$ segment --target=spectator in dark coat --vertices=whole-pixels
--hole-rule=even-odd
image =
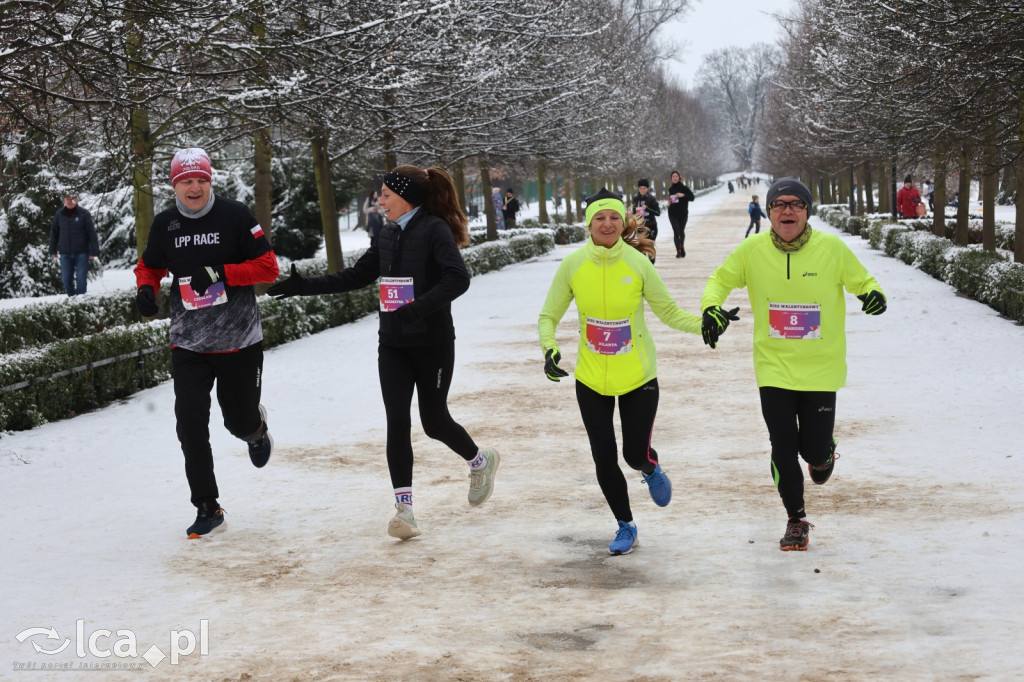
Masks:
[[[515,227],[516,215],[520,210],[520,203],[516,197],[512,188],[507,188],[502,211],[506,229],[512,229]]]
[[[63,284],[68,297],[86,293],[87,285],[88,263],[99,255],[98,238],[91,214],[78,204],[78,196],[71,192],[65,192],[63,199],[64,205],[54,216],[52,221],[49,242],[49,253],[54,259],[59,258]]]

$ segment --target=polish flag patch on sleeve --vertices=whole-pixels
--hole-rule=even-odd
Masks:
[[[259,224],[250,229],[254,239],[257,239],[264,236],[264,232]]]

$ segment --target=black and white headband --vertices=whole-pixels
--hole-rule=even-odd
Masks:
[[[385,173],[383,181],[386,186],[413,206],[418,206],[423,204],[427,197],[427,188],[407,176],[395,171]]]

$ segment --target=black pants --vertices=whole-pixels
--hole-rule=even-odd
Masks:
[[[618,456],[613,421],[616,397],[599,394],[577,380],[575,387],[580,411],[590,443],[599,485],[612,512],[617,520],[629,522],[633,520],[629,503],[627,483],[618,463]],[[650,474],[658,464],[658,456],[650,444],[659,398],[658,383],[656,377],[639,388],[618,397],[623,443],[623,458],[632,469]]]
[[[263,425],[258,409],[260,401],[263,358],[262,341],[239,351],[228,353],[198,353],[178,348],[172,348],[172,370],[175,401],[176,431],[185,460],[186,476],[190,487],[192,503],[198,507],[204,502],[215,502],[219,496],[214,470],[209,428],[212,390],[215,382],[217,398],[227,430],[242,441],[254,440],[262,435]]]
[[[669,219],[672,227],[674,243],[677,254],[684,251],[685,233],[686,226],[688,219],[688,214],[675,214],[669,211]]]
[[[454,364],[454,340],[443,345],[408,348],[379,345],[378,365],[381,389],[387,418],[387,438],[386,453],[393,488],[412,487],[413,455],[411,440],[411,404],[414,387],[417,394],[421,424],[426,435],[443,443],[466,461],[471,461],[478,452],[478,447],[462,426],[455,422],[448,410],[447,401]]]
[[[755,234],[759,234],[760,228],[760,220],[754,221],[753,219],[748,226],[745,234],[745,238],[749,236],[750,230],[755,228]]]
[[[812,465],[822,465],[827,459],[832,447],[832,439],[835,420],[836,393],[795,391],[773,387],[759,388],[763,418],[768,428],[772,448],[771,459],[772,475],[789,517],[804,517],[804,478],[799,456]]]

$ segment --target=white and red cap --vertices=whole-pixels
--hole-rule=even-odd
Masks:
[[[210,159],[204,150],[200,148],[186,148],[178,151],[174,156],[171,163],[171,170],[170,174],[172,186],[176,185],[179,181],[189,178],[203,178],[212,181],[212,171]]]

